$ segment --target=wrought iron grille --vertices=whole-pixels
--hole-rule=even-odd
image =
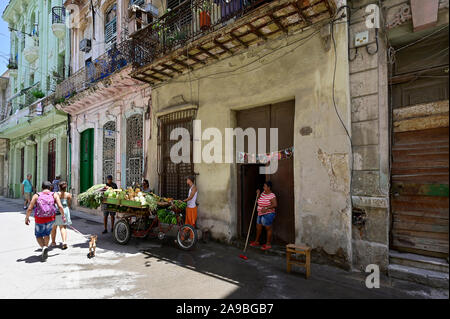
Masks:
[[[57,6],[52,8],[52,24],[64,24],[65,22],[65,8],[63,7]]]
[[[192,155],[193,119],[195,118],[196,110],[185,110],[166,115],[159,118],[158,143],[159,152],[158,150],[160,173],[159,171],[161,192],[163,196],[175,198],[186,198],[189,190],[189,188],[186,183],[186,177],[194,174],[194,167]],[[190,153],[191,157],[189,163],[173,163],[170,157],[170,151],[173,145],[179,141],[175,140],[170,140],[170,134],[172,130],[182,128],[187,129],[190,135]]]
[[[104,78],[106,78],[115,72],[120,70],[126,66],[130,55],[130,45],[129,41],[123,41],[119,44],[113,44],[111,49],[93,61],[89,63],[84,67],[63,81],[56,87],[55,94],[55,98],[68,98],[81,91],[88,88]]]
[[[127,119],[126,140],[126,155],[127,159],[126,176],[126,185],[131,186],[135,183],[140,183],[143,178],[143,115],[136,114]]]
[[[157,58],[163,56],[179,47],[184,46],[188,41],[193,40],[199,37],[203,34],[217,29],[223,26],[224,22],[242,16],[249,11],[265,3],[270,2],[269,0],[229,0],[228,3],[224,0],[185,0],[167,12],[151,24],[132,35],[132,46],[135,54],[131,57],[132,59],[133,68],[138,68],[153,62]]]
[[[104,125],[103,130],[103,181],[106,181],[106,176],[110,175],[114,176],[115,166],[116,133],[116,123],[113,121],[109,121]]]

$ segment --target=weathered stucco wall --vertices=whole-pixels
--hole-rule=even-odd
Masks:
[[[335,112],[332,99],[332,85],[334,66],[334,52],[332,46],[327,52],[319,34],[312,36],[308,41],[302,40],[314,31],[310,31],[268,42],[263,45],[250,48],[245,52],[194,71],[153,89],[152,94],[152,115],[165,108],[174,105],[181,95],[188,102],[198,105],[197,118],[202,121],[202,129],[216,126],[223,134],[226,127],[235,127],[235,111],[287,100],[295,99],[294,159],[295,217],[296,242],[309,244],[314,250],[313,257],[325,256],[333,258],[338,264],[348,267],[351,262],[351,216],[349,190],[349,140]],[[197,182],[199,189],[199,225],[212,227],[212,236],[229,240],[236,236],[237,208],[237,185],[235,164],[203,164],[195,164],[195,171],[199,173]],[[337,109],[350,132],[350,106],[347,49],[347,33],[345,23],[335,26],[335,33],[338,55],[335,90]],[[157,132],[156,117],[152,116],[152,137],[149,143],[148,157],[151,163],[157,163]],[[158,187],[158,177],[156,165],[152,165],[148,175],[152,187]],[[303,127],[311,127],[312,133],[304,136],[299,133]],[[204,146],[209,141],[203,141]]]
[[[361,210],[364,215],[365,225],[352,225],[353,267],[365,271],[367,264],[377,264],[383,272],[387,270],[389,256],[389,120],[388,97],[388,70],[383,29],[380,29],[377,48],[374,28],[368,29],[366,25],[367,14],[365,6],[378,1],[353,1],[353,6],[350,30],[350,87],[352,106],[353,177],[352,187],[353,203],[354,207]],[[369,30],[369,44],[356,50],[354,46],[355,33]]]

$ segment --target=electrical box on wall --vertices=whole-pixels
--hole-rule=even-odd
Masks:
[[[369,40],[369,32],[367,31],[362,31],[364,32],[360,32],[355,35],[355,47],[359,47],[368,44]]]

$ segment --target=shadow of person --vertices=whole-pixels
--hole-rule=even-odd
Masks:
[[[16,262],[34,263],[38,262],[42,262],[41,256],[39,255],[34,255],[26,258],[21,259],[17,259]],[[49,253],[48,258],[53,257],[58,255],[60,254],[54,254],[50,255]]]

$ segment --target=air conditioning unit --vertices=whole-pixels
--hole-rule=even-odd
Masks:
[[[91,49],[91,40],[85,38],[80,41],[80,51],[87,52],[89,52]]]

